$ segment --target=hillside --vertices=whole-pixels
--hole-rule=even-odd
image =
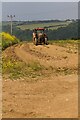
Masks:
[[[49,40],[60,40],[58,39],[62,40],[65,39],[63,40],[68,39],[78,39],[78,22],[76,21],[71,22],[63,21],[47,22],[49,21],[42,22],[36,21],[38,22],[34,21],[36,22],[21,22],[23,23],[16,21],[18,22],[13,22],[13,33],[16,37],[22,41],[30,41],[32,38],[33,29],[37,27],[43,27],[45,28],[45,32],[48,36]],[[5,22],[5,24],[3,21],[2,30],[9,33],[10,33],[10,23]]]
[[[18,25],[17,27],[23,30],[28,29],[33,30],[33,29],[38,27],[42,27],[50,29],[55,30],[61,27],[65,27],[71,23],[66,22],[62,21],[64,22],[51,22],[47,23],[49,22],[37,23],[26,24]]]

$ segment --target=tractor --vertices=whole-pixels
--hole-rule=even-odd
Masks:
[[[45,32],[44,34],[44,30],[46,29],[42,28],[35,28],[33,31],[33,43],[36,45],[42,44],[42,43],[47,45],[48,43],[48,38],[46,34]]]

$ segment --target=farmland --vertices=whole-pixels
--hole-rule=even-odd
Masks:
[[[13,21],[13,35],[17,36],[16,37],[22,41],[28,41],[32,40],[32,33],[34,28],[39,27],[44,27],[45,29],[45,31],[49,38],[49,40],[57,40],[61,39],[59,40],[66,39],[77,39],[78,35],[78,29],[77,25],[78,27],[78,22],[76,21],[70,22],[72,21],[53,21],[55,22],[49,21],[44,21],[46,22],[42,21],[34,21],[36,22],[32,21],[23,22],[21,21]],[[3,33],[4,31],[10,33],[10,22],[3,22],[2,29]]]
[[[34,23],[30,24],[22,25],[16,26],[19,28],[23,30],[28,29],[33,30],[33,29],[38,27],[42,27],[50,29],[55,30],[61,27],[65,27],[70,24],[68,23],[70,22],[51,22],[49,23],[36,23],[32,24]]]
[[[34,43],[28,42],[22,42],[7,48],[3,52],[3,118],[55,118],[77,118],[78,116],[78,78],[77,74],[78,58],[78,46],[79,40],[66,40],[68,41],[63,40],[59,41],[53,41],[49,42],[49,45],[40,45],[36,46],[32,44]]]
[[[72,120],[80,118],[79,107],[79,68],[79,59],[80,51],[79,53],[80,37],[80,21],[78,13],[80,5],[76,2],[25,2],[2,2],[2,24],[0,23],[1,28],[0,39],[0,48],[2,48],[1,52],[0,61],[0,72],[2,79],[1,83],[2,91],[1,89],[2,95],[2,100],[0,100],[2,104],[2,110],[0,114],[3,120],[12,118],[13,119],[20,119],[25,120],[30,118],[33,119],[42,119],[46,120],[46,118],[57,120],[70,118]]]
[[[28,22],[30,23],[24,22],[13,22],[13,33],[15,36],[10,35],[10,22],[4,22],[3,25],[3,30],[5,31],[2,37],[3,44],[2,45],[3,49],[2,53],[2,57],[3,63],[2,62],[3,82],[3,118],[77,118],[78,116],[78,74],[77,76],[78,70],[77,71],[78,65],[78,44],[80,44],[80,40],[77,40],[77,22],[69,23],[71,22],[67,22],[62,22]],[[35,46],[32,42],[32,29],[36,27],[44,27],[46,28],[45,32],[46,32],[50,39],[48,40],[49,44],[47,45],[41,45]],[[75,40],[72,38],[76,38]]]

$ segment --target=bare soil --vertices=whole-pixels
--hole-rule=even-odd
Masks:
[[[44,76],[40,76],[40,78],[35,78],[30,79],[29,77],[24,77],[19,79],[11,80],[10,78],[4,77],[3,78],[3,118],[77,118],[78,116],[78,78],[77,74],[78,58],[78,51],[69,47],[63,47],[55,44],[51,45],[40,45],[36,46],[31,43],[25,43],[17,45],[16,45],[7,49],[3,52],[3,55],[6,56],[15,55],[16,59],[20,60],[26,63],[30,62],[31,61],[37,61],[42,65],[45,67],[55,69],[56,71],[57,72],[53,72],[50,70],[47,74],[44,69]],[[59,70],[60,71],[63,70],[63,72],[62,74],[58,74]],[[67,68],[67,72],[66,70]]]

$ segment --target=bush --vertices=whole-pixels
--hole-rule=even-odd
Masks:
[[[2,35],[2,50],[4,50],[6,48],[19,42],[19,38],[18,40],[15,36],[13,36],[8,33],[2,32],[0,35],[1,37]]]

